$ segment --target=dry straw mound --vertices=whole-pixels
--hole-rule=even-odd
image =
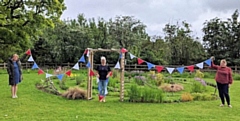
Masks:
[[[160,88],[167,92],[177,92],[183,90],[184,88],[182,85],[178,84],[172,84],[174,85],[170,84],[165,84],[160,87]],[[172,86],[173,86],[173,87],[172,88]]]
[[[84,90],[78,87],[73,87],[75,88],[71,88],[67,90],[67,91],[62,94],[63,97],[70,99],[86,99],[87,92]]]

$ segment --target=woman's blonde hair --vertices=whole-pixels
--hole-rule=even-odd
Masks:
[[[106,62],[106,58],[103,56],[102,55],[101,60],[105,60]]]
[[[11,57],[15,57],[19,58],[20,57],[16,54],[12,54],[14,55]]]
[[[223,58],[220,62],[220,64],[223,63],[226,67],[227,65],[227,61],[224,59]]]

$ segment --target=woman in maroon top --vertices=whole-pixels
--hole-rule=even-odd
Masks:
[[[227,63],[225,59],[221,60],[220,65],[219,67],[219,65],[215,65],[213,62],[213,56],[212,58],[212,62],[211,67],[217,70],[215,80],[216,80],[219,93],[219,96],[221,99],[222,104],[219,106],[223,107],[225,103],[225,99],[224,99],[225,97],[228,105],[228,107],[232,108],[232,105],[231,107],[230,103],[229,88],[230,86],[233,82],[232,76],[232,72],[231,68],[227,67]]]

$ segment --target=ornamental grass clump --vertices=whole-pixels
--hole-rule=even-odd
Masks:
[[[73,87],[75,88],[70,88],[65,92],[62,94],[62,96],[68,99],[74,99],[72,100],[79,99],[86,99],[87,92],[84,90],[78,87]]]

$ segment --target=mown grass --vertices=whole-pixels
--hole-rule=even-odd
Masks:
[[[240,110],[240,99],[239,95],[240,89],[238,88],[240,85],[240,81],[235,81],[230,90],[232,104],[234,108],[220,107],[219,108],[220,100],[212,101],[198,101],[182,103],[167,103],[163,104],[153,103],[140,103],[118,102],[119,98],[115,96],[107,96],[107,103],[99,103],[97,99],[96,95],[94,95],[95,99],[89,101],[81,100],[68,100],[59,96],[57,96],[37,90],[35,86],[35,83],[40,81],[40,79],[44,79],[46,75],[41,75],[39,76],[35,73],[28,74],[24,74],[24,78],[23,82],[19,86],[18,99],[11,99],[10,88],[8,85],[8,74],[0,74],[0,120],[23,121],[30,121],[47,120],[60,121],[58,120],[67,121],[81,120],[86,121],[96,121],[100,120],[113,121],[123,121],[127,120],[132,121],[138,120],[147,121],[201,121],[236,121],[240,120],[239,114]],[[214,82],[214,79],[206,79],[207,81]]]

